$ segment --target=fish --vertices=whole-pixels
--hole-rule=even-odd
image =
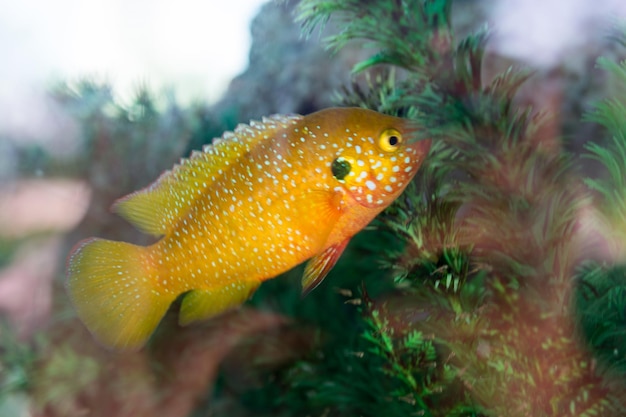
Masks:
[[[336,263],[352,237],[369,223],[398,197],[413,178],[429,151],[432,140],[412,140],[418,128],[413,121],[359,108],[330,108],[307,115],[276,115],[239,125],[178,163],[149,186],[116,201],[111,209],[142,231],[159,239],[147,246],[90,237],[78,243],[69,254],[66,267],[66,289],[78,316],[99,343],[114,350],[140,350],[145,344],[175,299],[182,296],[178,323],[185,325],[210,318],[240,305],[252,295],[260,284],[308,260],[302,279],[303,295],[319,285]]]

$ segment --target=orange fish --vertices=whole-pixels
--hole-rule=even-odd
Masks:
[[[264,280],[270,279],[310,258],[302,281],[305,294],[319,284],[335,264],[351,238],[400,195],[415,174],[430,148],[430,141],[408,142],[416,126],[410,121],[359,108],[332,108],[308,115],[274,116],[236,128],[181,162],[148,187],[118,200],[112,208],[143,231],[162,238],[149,247],[94,238],[80,242],[69,255],[67,267],[68,290],[79,316],[98,341],[107,346],[119,349],[138,349],[144,344],[175,299],[184,292],[179,319],[182,325],[213,316],[244,302]]]

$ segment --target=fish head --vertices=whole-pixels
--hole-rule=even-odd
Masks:
[[[394,117],[363,109],[350,109],[357,114],[352,115],[354,122],[345,124],[350,127],[339,136],[340,144],[330,165],[333,177],[338,183],[358,204],[370,208],[383,208],[387,206],[400,195],[415,175],[430,149],[431,140],[414,140],[414,134],[417,129],[415,123],[405,119]]]

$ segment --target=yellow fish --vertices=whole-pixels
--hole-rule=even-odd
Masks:
[[[351,238],[400,195],[415,174],[430,148],[430,140],[408,143],[416,126],[410,121],[359,108],[332,108],[307,115],[278,115],[238,127],[182,161],[148,187],[118,200],[112,208],[143,231],[162,238],[148,247],[94,238],[79,242],[70,254],[67,265],[68,291],[79,316],[98,341],[109,347],[131,350],[140,348],[150,336],[174,300],[184,292],[179,318],[181,325],[208,318],[240,304],[250,297],[262,281],[272,278],[310,258],[303,277],[303,289],[305,293],[317,286],[332,268]]]

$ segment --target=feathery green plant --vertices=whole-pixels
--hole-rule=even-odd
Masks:
[[[626,265],[609,266],[590,263],[579,269],[579,287],[577,293],[576,301],[581,331],[599,362],[602,372],[626,382],[626,353],[625,349],[626,339]]]
[[[587,120],[604,126],[611,136],[609,146],[604,146],[598,143],[590,143],[586,146],[588,157],[599,162],[606,168],[609,178],[603,179],[589,178],[585,181],[589,187],[599,193],[601,198],[599,202],[604,213],[614,221],[618,222],[622,226],[626,226],[626,103],[620,95],[616,93],[614,97],[608,98],[597,104],[594,110],[587,115]],[[601,57],[598,61],[599,67],[607,71],[614,79],[615,84],[620,87],[622,92],[626,91],[626,61],[617,63]],[[626,231],[623,227],[618,230],[622,239],[626,238]]]
[[[35,359],[35,353],[33,347],[20,342],[14,331],[4,319],[0,323],[0,403],[3,402],[7,395],[13,392],[26,389],[30,382],[28,376],[29,371]]]
[[[353,72],[360,72],[375,65],[390,64],[418,73],[423,71],[432,63],[438,59],[438,49],[432,47],[440,43],[445,48],[449,40],[451,1],[434,1],[426,2],[419,0],[391,1],[386,2],[376,1],[365,2],[354,0],[335,1],[331,0],[313,0],[311,1],[302,1],[299,6],[297,20],[302,22],[304,34],[310,35],[316,27],[323,27],[331,17],[337,20],[337,25],[343,29],[337,34],[329,36],[325,41],[329,49],[337,51],[356,39],[367,41],[365,46],[376,49],[375,54],[354,67]],[[393,22],[393,24],[379,24],[382,22]]]
[[[602,57],[598,60],[598,66],[608,73],[613,84],[612,95],[596,104],[594,109],[587,115],[586,120],[603,126],[608,137],[604,142],[594,142],[586,145],[587,154],[585,156],[598,162],[605,168],[606,173],[600,177],[586,179],[586,184],[596,192],[594,199],[598,218],[596,223],[602,227],[608,241],[605,245],[604,262],[591,260],[579,269],[577,276],[578,289],[576,300],[577,312],[580,323],[580,331],[584,335],[589,347],[598,360],[602,371],[624,383],[626,368],[626,353],[624,349],[626,342],[626,240],[626,103],[621,95],[626,89],[626,60],[618,63]],[[617,39],[622,45],[626,45],[626,30]]]

